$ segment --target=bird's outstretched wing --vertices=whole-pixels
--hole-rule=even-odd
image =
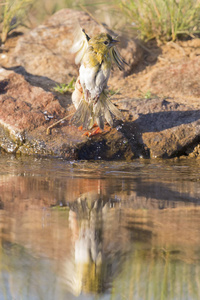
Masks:
[[[88,42],[90,39],[90,37],[86,34],[85,30],[79,27],[76,31],[75,34],[75,38],[74,43],[71,49],[72,54],[73,53],[77,53],[75,59],[75,63],[78,64],[80,63],[88,47]]]
[[[124,59],[123,59],[116,48],[117,47],[114,47],[110,49],[110,54],[113,61],[117,66],[120,70],[124,70],[125,64],[128,65]]]

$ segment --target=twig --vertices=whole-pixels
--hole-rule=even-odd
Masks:
[[[73,113],[71,114],[66,116],[58,121],[54,123],[50,126],[47,128],[46,133],[48,136],[50,133],[51,129],[55,127],[57,125],[63,121],[67,119],[75,113]]]

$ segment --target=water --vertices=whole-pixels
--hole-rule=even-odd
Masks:
[[[69,162],[58,160],[19,158],[8,156],[0,156],[0,300],[40,300],[44,299],[51,300],[79,299],[84,300],[97,299],[106,300],[121,299],[147,300],[177,299],[186,300],[200,299],[200,175],[199,169],[200,164],[199,160],[161,161],[137,160],[131,163],[115,162]]]

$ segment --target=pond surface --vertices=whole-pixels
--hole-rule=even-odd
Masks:
[[[129,163],[119,162],[69,162],[58,160],[19,158],[0,155],[0,300],[69,300],[74,299],[87,300],[94,299],[109,300],[122,299],[147,300],[179,299],[183,300],[200,299],[200,160],[167,160],[163,161],[137,160]]]

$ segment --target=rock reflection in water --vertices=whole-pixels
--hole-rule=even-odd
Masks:
[[[0,175],[0,239],[1,243],[0,252],[0,300],[9,299],[46,299],[50,300],[81,299],[156,299],[177,300],[200,299],[200,233],[199,183],[189,178],[194,175],[188,173],[184,178],[185,185],[176,174],[171,174],[178,180],[173,182],[169,178],[162,180],[161,176],[155,181],[155,174],[149,173],[144,179],[138,168],[136,174],[125,175],[109,173],[108,177],[104,176],[96,178],[92,176],[65,176],[58,174],[50,176],[47,169],[45,176],[38,176],[39,172],[35,170],[32,176],[27,176],[17,170],[17,173]]]

